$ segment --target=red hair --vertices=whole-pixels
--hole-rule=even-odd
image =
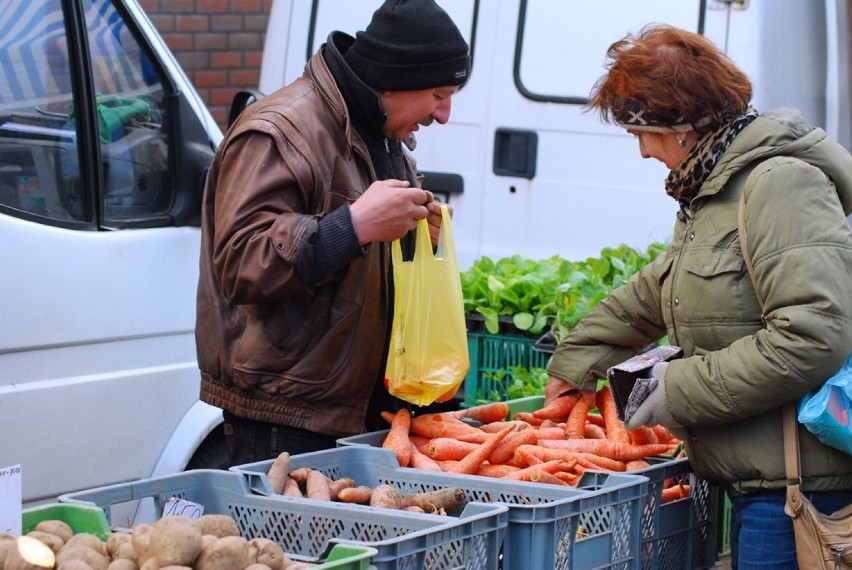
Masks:
[[[751,81],[729,58],[704,36],[667,25],[651,24],[642,29],[638,35],[628,35],[612,44],[607,51],[607,73],[597,81],[592,90],[586,110],[596,110],[604,122],[618,122],[630,111],[640,107],[661,120],[662,124],[674,124],[679,121],[692,124],[698,130],[707,129],[740,115],[746,110],[752,95]]]

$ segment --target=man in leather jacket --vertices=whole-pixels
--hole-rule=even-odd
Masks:
[[[202,400],[223,409],[231,465],[269,459],[284,451],[293,454],[336,446],[336,438],[381,428],[379,411],[399,409],[400,403],[389,396],[383,384],[392,315],[391,242],[406,235],[420,219],[428,218],[434,244],[440,224],[440,208],[428,191],[420,188],[415,164],[408,150],[413,149],[413,132],[434,122],[448,122],[452,97],[469,77],[469,47],[450,17],[432,0],[388,0],[375,12],[369,26],[354,37],[333,31],[324,45],[310,58],[300,79],[248,107],[229,130],[212,163],[204,194],[196,334]]]

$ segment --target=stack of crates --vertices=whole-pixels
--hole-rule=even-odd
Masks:
[[[320,471],[330,478],[350,477],[359,485],[375,486],[380,483],[388,483],[400,490],[403,495],[455,487],[464,489],[469,507],[475,504],[508,506],[508,525],[499,558],[502,570],[565,568],[641,568],[641,524],[642,508],[646,501],[647,477],[621,473],[587,472],[576,487],[508,480],[400,467],[391,451],[361,442],[341,441],[341,448],[291,456],[291,470],[306,466]],[[274,461],[270,460],[235,467],[231,470],[245,475],[253,492],[266,495],[272,493],[266,475]],[[472,568],[459,559],[447,568]],[[451,556],[454,552],[443,547],[442,556]],[[387,432],[374,432],[366,435],[376,438]],[[436,568],[432,564],[407,568]],[[277,495],[279,501],[289,500]]]
[[[248,539],[262,537],[277,541],[292,560],[323,563],[316,568],[360,568],[372,570],[422,569],[449,570],[461,567],[482,570],[497,570],[499,566],[498,554],[507,526],[507,507],[496,504],[469,503],[458,516],[443,516],[344,504],[307,498],[271,497],[254,494],[246,477],[242,473],[217,470],[194,470],[173,475],[157,477],[67,494],[59,498],[61,503],[89,505],[103,509],[109,521],[120,528],[127,521],[116,513],[135,512],[127,528],[143,523],[152,523],[162,516],[169,501],[176,498],[203,505],[205,514],[226,514],[235,520],[242,536]],[[326,566],[341,546],[371,554],[363,566]]]

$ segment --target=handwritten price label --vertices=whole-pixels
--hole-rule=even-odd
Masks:
[[[173,497],[168,499],[163,510],[163,516],[180,515],[188,517],[192,519],[199,519],[203,514],[205,506],[186,500]]]
[[[20,536],[22,529],[22,502],[21,479],[21,465],[17,465],[9,467],[0,468],[0,531],[4,531],[16,536]]]

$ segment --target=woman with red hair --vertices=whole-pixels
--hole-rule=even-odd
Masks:
[[[662,424],[683,438],[692,468],[698,476],[724,487],[732,498],[732,564],[735,569],[788,570],[797,566],[793,524],[784,511],[786,484],[782,431],[782,408],[820,385],[843,365],[852,346],[852,230],[846,217],[852,212],[852,159],[848,151],[789,107],[761,114],[751,106],[751,81],[711,42],[701,35],[664,25],[651,25],[610,45],[606,73],[594,86],[587,108],[638,138],[641,157],[658,159],[670,169],[664,190],[680,205],[669,249],[593,309],[558,346],[549,365],[546,402],[574,388],[590,392],[609,367],[620,363],[667,335],[670,343],[683,348],[684,358],[656,365],[643,393],[630,394],[636,404],[625,412],[627,429]],[[852,503],[852,456],[822,443],[800,425],[802,488],[820,512],[830,513]],[[745,195],[745,226],[756,279],[753,286],[738,241],[738,204]]]

